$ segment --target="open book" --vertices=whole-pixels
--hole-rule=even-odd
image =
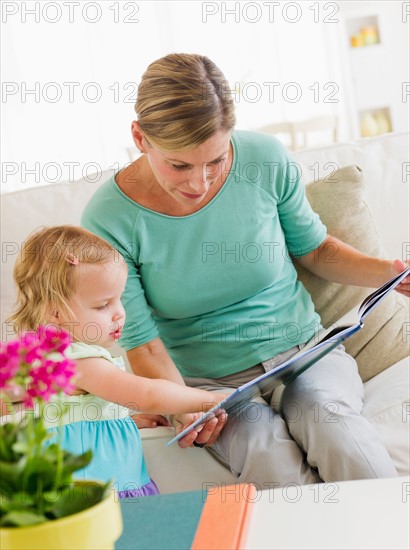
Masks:
[[[337,323],[328,328],[321,331],[298,353],[269,371],[241,386],[234,391],[226,398],[182,431],[166,444],[170,445],[179,440],[208,419],[214,416],[215,412],[222,408],[228,413],[235,411],[236,412],[245,404],[261,394],[272,390],[282,384],[289,384],[299,375],[362,328],[364,320],[377,305],[404,279],[410,274],[410,266],[406,270],[394,277],[372,293],[362,302],[358,310],[356,321],[352,323]]]

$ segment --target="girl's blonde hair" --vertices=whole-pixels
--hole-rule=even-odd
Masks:
[[[68,302],[76,290],[79,269],[82,264],[103,264],[121,257],[119,253],[105,240],[80,227],[65,225],[41,229],[30,236],[23,245],[15,264],[13,275],[18,291],[16,312],[8,319],[9,323],[14,323],[18,331],[27,330],[36,330],[38,325],[48,323],[51,311],[56,310],[65,314],[70,313]]]
[[[186,150],[191,149],[204,142],[220,130],[231,131],[235,125],[234,105],[229,85],[220,69],[207,57],[195,54],[170,54],[150,64],[143,76],[139,85],[135,109],[141,129],[147,140],[160,149],[167,151]]]

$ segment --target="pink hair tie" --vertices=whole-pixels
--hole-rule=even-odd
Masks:
[[[78,265],[79,263],[79,262],[78,258],[73,255],[74,254],[70,254],[66,257],[66,261],[71,264],[74,265]]]

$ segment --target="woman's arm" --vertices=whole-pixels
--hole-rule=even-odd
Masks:
[[[377,288],[391,278],[405,269],[406,265],[399,260],[392,261],[368,256],[333,236],[328,235],[322,244],[315,250],[303,256],[295,258],[299,263],[308,270],[324,279],[343,284]],[[407,277],[396,289],[406,295],[410,295],[410,277]]]
[[[160,338],[156,338],[151,341],[127,351],[127,355],[131,368],[136,375],[143,376],[149,378],[159,378],[169,380],[180,384],[185,385],[183,378],[173,362]]]
[[[75,382],[77,387],[106,400],[131,408],[149,413],[161,413],[170,414],[207,411],[227,395],[215,392],[209,392],[160,379],[152,379],[138,376],[119,370],[108,361],[102,358],[86,358],[77,360],[77,366]]]

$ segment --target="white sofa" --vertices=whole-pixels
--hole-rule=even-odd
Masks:
[[[358,141],[292,153],[295,161],[300,165],[305,183],[327,176],[335,169],[352,164],[361,167],[366,182],[365,196],[377,225],[387,258],[405,257],[410,255],[409,232],[409,168],[409,134],[390,134]],[[39,226],[69,223],[78,225],[83,208],[96,189],[112,172],[107,170],[96,182],[83,180],[54,184],[10,193],[2,195],[2,214],[1,229],[2,251],[1,277],[2,281],[1,298],[2,341],[7,341],[11,333],[5,321],[13,306],[14,294],[12,279],[12,270],[17,253],[28,234]],[[363,413],[378,429],[395,463],[400,475],[408,475],[410,471],[410,433],[409,356],[365,382],[365,403]],[[182,450],[176,444],[166,448],[166,442],[173,434],[172,428],[141,429],[149,471],[163,493],[200,489],[204,483],[227,483],[235,481],[231,473],[205,450],[194,448]]]

